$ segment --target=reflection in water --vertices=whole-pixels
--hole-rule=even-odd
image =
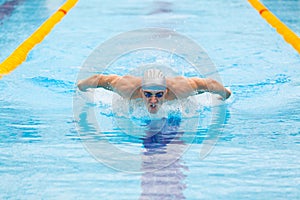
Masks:
[[[0,20],[2,20],[7,16],[11,15],[11,14],[17,5],[23,2],[23,0],[13,0],[11,1],[7,1],[1,5],[0,6]]]
[[[186,145],[181,139],[183,132],[178,132],[180,121],[178,118],[172,120],[164,118],[160,120],[152,120],[148,126],[150,128],[146,131],[146,135],[143,139],[143,143],[145,150],[142,156],[142,171],[144,171],[141,178],[142,193],[139,199],[156,199],[160,200],[165,199],[185,199],[183,191],[186,187],[183,181],[185,177],[184,170],[188,168],[184,166],[181,157],[186,147]]]
[[[165,13],[170,13],[174,10],[172,8],[173,4],[169,2],[163,1],[155,1],[153,7],[153,11],[148,14],[151,15]]]
[[[168,114],[167,118],[146,119],[141,125],[130,123],[131,119],[125,118],[121,127],[124,128],[126,120],[129,127],[125,129],[131,134],[129,139],[125,139],[122,131],[117,130],[112,127],[114,131],[105,132],[101,132],[101,127],[96,117],[97,113],[95,105],[85,104],[82,98],[74,98],[74,108],[75,117],[79,128],[80,138],[88,151],[99,161],[107,166],[120,171],[132,173],[141,173],[141,191],[140,200],[149,199],[185,199],[184,192],[186,186],[185,181],[186,175],[185,170],[188,169],[182,159],[182,155],[193,142],[195,138],[195,132],[192,126],[198,125],[198,118],[193,119],[182,118],[181,113],[174,112]],[[221,131],[226,114],[226,104],[219,105],[215,101],[212,108],[209,112],[212,114],[209,126],[208,126],[205,139],[198,142],[203,144],[200,150],[200,157],[206,157],[218,140],[220,131]],[[137,130],[140,134],[136,134]]]

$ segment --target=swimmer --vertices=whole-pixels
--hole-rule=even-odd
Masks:
[[[156,114],[165,101],[186,98],[190,96],[208,92],[218,94],[221,99],[225,100],[230,97],[231,91],[215,80],[208,78],[189,77],[189,78],[181,76],[173,77],[166,77],[159,69],[153,68],[145,71],[143,77],[139,77],[128,75],[123,76],[113,75],[106,75],[100,74],[94,75],[84,80],[80,80],[77,85],[81,91],[86,91],[90,88],[103,88],[117,93],[124,98],[129,99],[133,99],[142,98],[144,101],[148,111],[152,114]]]

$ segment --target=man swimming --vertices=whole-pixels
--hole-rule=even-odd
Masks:
[[[215,80],[208,78],[203,78],[193,77],[187,78],[182,76],[172,77],[166,77],[159,69],[153,68],[145,71],[143,78],[129,75],[122,76],[114,75],[106,75],[98,74],[78,82],[78,88],[82,91],[87,91],[88,88],[98,88],[100,87],[117,93],[124,98],[129,99],[133,99],[142,98],[150,114],[156,114],[164,101],[186,98],[192,95],[200,94],[206,92],[214,93],[217,94],[224,100],[230,97],[231,91]]]

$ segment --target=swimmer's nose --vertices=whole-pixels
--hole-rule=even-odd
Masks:
[[[151,97],[150,98],[150,103],[156,103],[157,102],[157,98],[153,96]]]

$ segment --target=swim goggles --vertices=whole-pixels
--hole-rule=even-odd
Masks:
[[[164,94],[165,93],[161,91],[161,92],[154,93],[146,91],[143,92],[146,98],[150,98],[150,97],[154,96],[158,98],[161,98]]]

